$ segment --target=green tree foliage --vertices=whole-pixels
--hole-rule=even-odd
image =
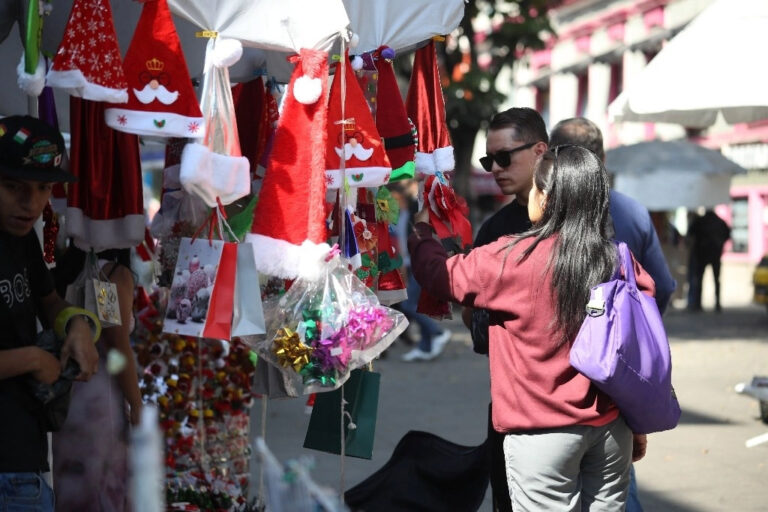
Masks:
[[[456,173],[455,186],[458,193],[465,197],[469,197],[469,172],[472,166],[471,155],[477,133],[484,128],[506,98],[505,94],[497,90],[496,77],[503,68],[512,66],[516,58],[526,49],[538,49],[544,47],[543,37],[553,32],[546,11],[561,2],[541,0],[470,0],[466,5],[464,18],[455,32],[450,35],[445,45],[438,45],[445,74],[443,80],[447,119],[456,155]]]

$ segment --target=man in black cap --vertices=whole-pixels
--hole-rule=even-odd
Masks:
[[[0,411],[4,412],[0,425],[0,511],[26,505],[25,510],[53,511],[53,492],[40,475],[48,471],[46,411],[42,401],[34,394],[34,380],[46,384],[54,383],[71,357],[80,365],[79,380],[87,380],[97,371],[98,355],[93,343],[100,330],[97,319],[89,312],[72,306],[59,297],[55,291],[52,277],[44,262],[40,242],[33,228],[51,195],[53,182],[73,182],[76,178],[61,168],[65,152],[64,140],[59,132],[40,120],[27,116],[11,116],[0,119]],[[53,330],[63,342],[59,359],[36,345],[38,336],[37,319],[45,327]]]

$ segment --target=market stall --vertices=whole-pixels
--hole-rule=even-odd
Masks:
[[[63,3],[3,2],[4,55],[16,54],[6,76],[17,70],[19,89],[0,97],[2,114],[30,112],[70,135],[69,167],[79,182],[54,192],[57,200],[47,218],[45,247],[51,262],[68,244],[92,256],[116,249],[131,249],[144,268],[134,302],[136,328],[130,332],[145,413],[132,431],[133,501],[142,510],[343,510],[339,496],[315,485],[304,467],[281,467],[268,450],[269,440],[261,438],[269,399],[318,394],[305,447],[368,459],[374,441],[379,378],[373,363],[407,326],[407,319],[391,306],[406,298],[400,251],[389,230],[398,220],[399,203],[387,187],[400,180],[423,181],[422,196],[438,235],[462,248],[472,242],[464,202],[454,194],[449,177],[455,164],[445,114],[434,40],[456,28],[463,15],[463,0],[400,0],[387,2],[283,0],[213,1],[148,0],[110,5],[109,0],[78,0]],[[150,219],[146,216],[140,147],[149,140],[166,145],[160,210]],[[78,279],[83,305],[107,321],[97,290],[111,290],[99,269],[89,264]],[[391,60],[404,52],[416,52],[406,99],[397,85]],[[423,310],[437,317],[451,314],[447,305],[424,297]],[[116,379],[126,366],[114,363],[107,371]],[[252,466],[254,449],[262,457],[259,472]],[[87,292],[92,279],[98,295]]]

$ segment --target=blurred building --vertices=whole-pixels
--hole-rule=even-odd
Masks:
[[[731,204],[718,206],[717,211],[732,225],[733,237],[727,248],[726,259],[757,262],[768,249],[768,119],[754,123],[734,125],[721,124],[704,131],[686,130],[683,126],[658,123],[610,123],[608,116],[608,106],[659,51],[667,41],[673,37],[713,0],[566,0],[549,12],[557,35],[549,39],[545,49],[527,52],[518,59],[513,72],[511,98],[514,106],[529,106],[537,109],[550,127],[562,119],[582,115],[596,122],[602,128],[607,148],[647,140],[688,138],[701,145],[718,150],[750,171],[747,175],[734,178],[731,185]]]

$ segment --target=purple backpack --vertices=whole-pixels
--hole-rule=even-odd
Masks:
[[[634,433],[650,433],[672,429],[677,425],[681,411],[671,383],[671,359],[668,339],[655,300],[638,291],[631,254],[625,243],[618,243],[619,269],[613,279],[592,288],[586,317],[570,351],[570,364],[588,378],[601,390],[613,399],[625,420]]]

